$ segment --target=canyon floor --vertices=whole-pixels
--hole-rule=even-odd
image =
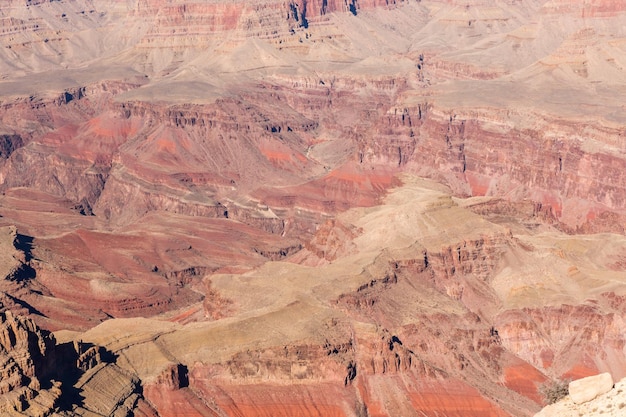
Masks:
[[[532,416],[546,405],[545,389],[566,380],[609,371],[616,382],[626,376],[626,124],[623,97],[626,92],[626,6],[614,1],[523,0],[517,1],[306,1],[10,0],[0,10],[0,277],[0,414],[14,416]]]

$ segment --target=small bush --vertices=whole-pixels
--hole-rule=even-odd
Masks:
[[[543,396],[547,404],[551,404],[555,403],[563,398],[569,394],[569,386],[570,380],[569,379],[565,380],[560,380],[550,381],[543,384],[540,388],[540,392]]]

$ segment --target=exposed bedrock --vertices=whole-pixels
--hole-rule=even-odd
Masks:
[[[64,155],[55,154],[53,150],[33,144],[18,151],[3,167],[2,184],[4,189],[16,187],[27,187],[46,191],[51,194],[63,197],[78,204],[82,204],[88,207],[96,202],[104,186],[109,169],[95,167],[90,162]]]
[[[228,32],[236,31],[244,37],[269,39],[290,36],[293,29],[307,28],[309,22],[318,22],[331,13],[356,14],[361,11],[379,6],[390,7],[397,3],[377,0],[343,1],[332,0],[300,1],[264,1],[251,3],[242,1],[227,4],[183,1],[165,2],[158,0],[115,1],[103,4],[78,0],[69,2],[31,1],[25,2],[8,2],[0,16],[0,42],[3,46],[1,52],[8,67],[21,74],[35,70],[80,64],[82,59],[92,59],[96,56],[114,54],[136,45],[140,51],[155,48],[171,49],[183,56],[185,47],[198,49],[224,39]],[[106,45],[92,45],[90,49],[77,46],[89,40],[90,32],[103,29],[108,32],[111,42]],[[168,68],[152,62],[149,67],[161,70]],[[61,49],[73,51],[76,56],[69,53],[61,55],[56,52]],[[121,20],[126,31],[119,30]],[[30,58],[16,61],[15,57]]]
[[[19,148],[23,146],[24,142],[21,136],[15,134],[11,135],[0,135],[0,158],[5,159],[9,158],[10,155]]]
[[[625,365],[623,352],[626,341],[620,329],[623,327],[623,300],[618,310],[606,311],[593,303],[578,306],[564,305],[556,307],[537,309],[526,309],[519,311],[508,311],[498,316],[495,321],[503,345],[537,368],[554,377],[568,377],[574,379],[608,371],[618,378],[623,376]],[[613,293],[605,295],[609,299],[616,299]]]
[[[482,398],[494,399],[497,406],[514,415],[533,414],[545,400],[538,388],[560,378],[576,378],[607,371],[621,377],[624,367],[623,352],[625,341],[622,333],[624,298],[609,292],[580,305],[559,304],[551,307],[517,309],[504,307],[490,284],[506,252],[521,243],[511,236],[497,234],[442,247],[440,251],[411,248],[412,256],[392,256],[370,271],[375,278],[355,291],[341,295],[337,300],[337,306],[360,321],[374,323],[385,330],[378,338],[366,331],[355,339],[358,375],[382,385],[383,380],[368,375],[414,372],[413,368],[434,370],[439,381],[463,381],[478,389]],[[369,393],[368,410],[383,406],[372,400],[383,388],[377,386]],[[419,299],[429,300],[418,308],[409,308]],[[380,414],[395,414],[399,410],[387,408]],[[433,402],[418,405],[424,409]],[[455,413],[453,407],[445,413]]]
[[[541,123],[552,123],[548,131],[512,126],[498,116],[486,114],[461,116],[456,114],[444,115],[426,104],[415,108],[397,109],[381,118],[375,126],[378,135],[376,141],[366,137],[359,140],[359,160],[363,162],[383,162],[389,165],[396,165],[403,170],[434,178],[447,184],[458,194],[476,196],[501,196],[513,202],[531,201],[537,205],[535,211],[543,213],[554,222],[560,222],[563,229],[570,232],[615,231],[622,234],[626,203],[624,163],[623,155],[613,151],[612,145],[623,142],[618,129],[600,128],[585,137],[577,135],[577,124],[547,119]]]
[[[390,258],[385,272],[373,267],[372,272],[378,271],[378,278],[362,286],[355,292],[341,295],[337,301],[338,305],[359,320],[373,323],[379,330],[375,333],[365,328],[356,331],[357,361],[357,380],[364,381],[361,390],[369,410],[376,410],[382,416],[410,411],[402,400],[390,401],[381,392],[404,391],[411,400],[412,407],[427,413],[494,415],[525,415],[537,409],[541,400],[535,385],[545,380],[543,373],[517,356],[516,352],[505,347],[489,319],[489,311],[498,305],[497,297],[489,291],[487,282],[507,245],[513,244],[510,237],[496,235],[441,248],[440,252],[414,249],[414,257]],[[446,386],[452,392],[460,392],[455,401],[442,393]],[[524,368],[526,373],[524,378],[517,379],[516,374]],[[505,381],[504,385],[492,381]],[[429,300],[424,303],[418,299]]]
[[[8,309],[0,313],[0,372],[2,379],[0,386],[0,412],[4,415],[45,416],[53,415],[58,416],[82,415],[96,413],[120,416],[130,416],[143,412],[148,416],[157,414],[143,399],[140,381],[136,376],[112,363],[115,358],[102,347],[78,341],[58,343],[52,333],[41,329],[29,318],[14,314]]]
[[[4,122],[29,139],[20,146],[12,141],[0,170],[4,191],[24,186],[67,199],[77,214],[95,214],[95,219],[120,230],[156,212],[241,223],[267,233],[299,240],[265,248],[254,243],[248,249],[251,258],[259,255],[269,259],[290,255],[303,246],[316,253],[317,259],[301,260],[315,266],[321,257],[331,262],[337,253],[350,253],[349,244],[333,243],[333,237],[309,239],[331,216],[355,206],[372,206],[381,202],[386,192],[401,182],[395,176],[403,171],[431,177],[446,184],[459,195],[500,196],[502,203],[475,204],[472,209],[484,215],[526,216],[533,221],[553,224],[568,232],[623,232],[625,183],[622,156],[600,143],[621,144],[618,130],[601,126],[586,130],[588,137],[576,136],[580,125],[561,120],[540,120],[539,125],[550,127],[533,130],[509,124],[501,113],[446,114],[427,102],[399,108],[392,103],[406,86],[403,81],[377,78],[336,78],[332,85],[311,79],[287,77],[245,93],[206,104],[170,104],[139,101],[116,103],[110,97],[138,84],[108,83],[72,90],[49,101],[16,101],[3,115]],[[117,294],[112,308],[105,303],[112,289],[93,284],[79,298],[82,303],[95,296],[99,310],[114,315],[138,315],[145,311],[162,311],[196,297],[176,289],[176,272],[197,266],[216,270],[227,263],[204,265],[195,259],[182,266],[164,268],[165,280],[144,294],[135,286],[124,295]],[[436,285],[453,298],[470,300],[489,285],[473,278],[472,284],[463,284],[453,278],[461,272],[487,276],[497,246],[467,241],[438,253],[427,253],[432,267],[442,271]],[[39,277],[51,287],[65,272],[48,269]],[[356,100],[355,86],[371,93],[379,105],[372,109],[369,100]],[[45,120],[35,129],[19,124],[19,120]],[[157,278],[151,270],[157,263],[147,263],[140,276]],[[77,296],[62,286],[53,292],[60,297]],[[356,232],[336,229],[333,233],[349,238]],[[346,116],[357,112],[360,122]],[[107,316],[101,312],[93,318],[101,319]],[[65,244],[54,250],[67,251]],[[461,262],[474,257],[474,263]]]
[[[381,7],[395,7],[409,2],[402,0],[394,1],[380,0],[321,0],[265,1],[250,3],[240,1],[228,4],[214,4],[202,2],[182,2],[164,3],[159,0],[138,1],[135,14],[153,23],[152,29],[147,32],[140,45],[147,47],[179,46],[194,39],[201,42],[209,42],[215,38],[215,34],[237,30],[249,37],[255,37],[269,39],[284,35],[297,28],[307,29],[310,23],[324,22],[325,15],[332,13],[343,13],[357,15],[360,11]]]
[[[536,213],[569,232],[623,231],[626,202],[624,156],[601,143],[620,145],[619,130],[600,126],[580,135],[581,126],[564,120],[540,119],[541,128],[527,128],[507,123],[505,115],[478,112],[476,114],[445,114],[427,102],[413,107],[398,107],[393,102],[404,88],[397,80],[389,91],[372,80],[366,82],[377,108],[358,101],[347,81],[338,80],[332,89],[318,84],[306,91],[317,91],[323,94],[306,93],[304,103],[295,79],[282,80],[277,90],[268,89],[204,105],[173,105],[128,102],[103,104],[111,89],[64,93],[64,103],[41,102],[43,107],[13,105],[4,117],[8,121],[17,113],[38,121],[43,116],[47,121],[43,130],[22,132],[33,137],[26,144],[19,136],[5,136],[5,161],[0,169],[3,188],[32,187],[73,201],[84,212],[103,216],[120,226],[152,210],[173,210],[182,213],[226,217],[226,213],[249,223],[279,222],[286,220],[238,203],[229,204],[257,188],[281,185],[283,190],[255,191],[261,203],[278,210],[299,206],[312,212],[341,212],[352,204],[369,205],[394,182],[383,177],[404,171],[427,176],[448,184],[459,196],[499,196],[516,203],[533,201]],[[363,113],[356,125],[341,118],[341,108]],[[317,149],[322,146],[335,149],[336,159],[320,158]],[[78,97],[67,101],[65,94]],[[7,124],[20,129],[16,121]],[[331,131],[336,138],[325,137]]]
[[[512,1],[262,0],[258,1],[114,0],[7,1],[0,10],[0,312],[0,409],[42,415],[54,411],[77,415],[196,416],[218,415],[317,416],[530,416],[543,405],[542,384],[607,371],[617,380],[624,375],[626,176],[623,99],[624,73],[623,4],[617,1],[531,0]],[[49,333],[36,329],[31,319],[68,341],[54,347]],[[24,320],[3,311],[7,309],[31,316]]]

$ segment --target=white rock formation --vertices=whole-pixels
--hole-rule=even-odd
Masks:
[[[547,406],[533,417],[579,417],[583,416],[588,417],[600,416],[605,417],[620,417],[626,415],[626,377],[615,384],[613,388],[591,400],[580,404],[575,403],[569,395],[557,403]]]
[[[611,390],[614,384],[613,379],[610,373],[602,373],[602,374],[591,376],[573,381],[569,385],[569,394],[572,401],[577,404],[581,404],[589,401]]]

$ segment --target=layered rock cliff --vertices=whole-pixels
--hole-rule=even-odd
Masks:
[[[2,306],[30,317],[5,316],[8,328],[29,328],[19,337],[46,342],[10,346],[3,382],[13,410],[44,414],[57,407],[68,413],[158,415],[531,415],[543,405],[541,384],[608,371],[617,379],[626,374],[623,337],[626,206],[626,164],[622,97],[626,80],[622,23],[625,11],[619,2],[525,1],[444,1],[312,0],[247,2],[134,0],[102,1],[10,1],[0,9],[0,280]],[[62,333],[67,348],[55,348],[33,322],[49,330],[70,329],[80,333]],[[60,356],[77,366],[60,367]]]
[[[8,309],[0,314],[0,346],[2,350],[2,383],[0,387],[0,411],[6,416],[49,416],[82,415],[95,413],[120,416],[136,415],[133,411],[147,415],[157,415],[155,410],[148,405],[143,399],[138,379],[131,373],[110,362],[110,354],[100,347],[78,341],[62,343],[58,343],[52,333],[40,329],[31,319],[14,314]]]

